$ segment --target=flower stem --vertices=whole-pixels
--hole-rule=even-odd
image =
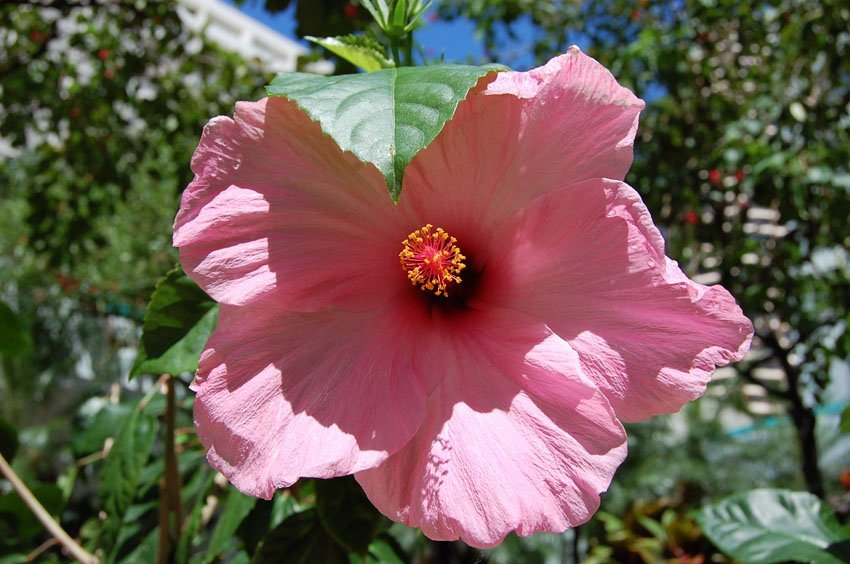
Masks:
[[[32,512],[53,537],[75,558],[85,564],[96,564],[99,560],[84,549],[62,529],[61,525],[57,522],[36,498],[14,471],[4,457],[0,453],[0,473],[10,482],[17,493]]]
[[[398,66],[403,66],[403,62],[401,60],[399,50],[399,43],[397,37],[391,36],[390,39],[390,45],[392,57],[397,67]]]

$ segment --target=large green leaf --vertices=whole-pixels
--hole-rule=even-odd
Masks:
[[[104,462],[99,492],[100,505],[106,516],[103,526],[99,546],[108,553],[117,544],[124,521],[125,514],[135,498],[143,468],[150,455],[157,432],[157,422],[155,418],[145,413],[141,407],[136,407],[119,431],[111,449]]]
[[[32,348],[32,340],[29,332],[20,318],[5,302],[0,301],[0,354],[17,355],[24,354]]]
[[[850,532],[839,524],[833,512],[817,497],[809,493],[781,490],[759,489],[732,496],[716,504],[702,509],[697,518],[705,533],[715,545],[734,558],[749,562],[777,562],[794,561],[833,564],[850,561]]]
[[[432,141],[454,114],[459,103],[484,75],[505,68],[500,66],[434,65],[436,66],[392,68],[368,73],[327,77],[304,73],[279,73],[266,89],[269,96],[283,96],[297,103],[344,150],[351,152],[362,161],[375,165],[384,176],[392,198],[397,201],[401,191],[404,171],[415,155]]]
[[[285,562],[296,564],[348,564],[349,559],[345,550],[330,537],[321,522],[315,509],[311,509],[291,516],[268,534],[254,559],[259,564]]]
[[[380,531],[389,524],[386,518],[376,510],[354,478],[350,476],[316,481],[316,508],[323,524],[329,533],[338,543],[349,551],[364,555],[368,553],[370,544]]]
[[[139,351],[132,370],[131,375],[192,372],[197,369],[198,360],[205,344],[215,327],[218,307],[179,267],[168,273],[156,286],[143,320],[143,330]]]

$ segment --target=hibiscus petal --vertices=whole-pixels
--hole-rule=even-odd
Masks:
[[[376,507],[391,518],[421,529],[432,540],[461,540],[480,548],[495,546],[512,530],[523,536],[542,531],[560,532],[587,520],[599,506],[599,494],[606,490],[616,469],[626,455],[625,433],[604,396],[583,376],[574,350],[539,324],[523,320],[521,315],[479,314],[454,332],[445,353],[453,355],[453,372],[447,373],[430,398],[425,422],[410,443],[378,467],[355,475]]]
[[[524,209],[504,230],[511,233],[510,242],[502,245],[500,258],[493,263],[504,283],[485,298],[507,307],[515,308],[543,320],[578,352],[584,371],[606,395],[621,419],[636,422],[656,414],[676,412],[683,404],[703,394],[715,367],[742,359],[748,351],[754,328],[729,293],[720,286],[705,287],[688,279],[674,262],[664,257],[664,243],[638,193],[623,183],[604,179],[595,179],[543,196]]]
[[[556,186],[594,177],[604,177],[622,180],[632,163],[634,138],[638,127],[638,116],[645,104],[628,89],[622,86],[605,67],[573,46],[563,55],[554,58],[545,65],[525,73],[517,72],[500,73],[484,92],[489,95],[510,94],[524,100],[524,117],[522,147],[524,151],[522,160],[529,168],[534,167],[541,183]]]
[[[586,179],[597,177],[623,179],[632,161],[632,146],[643,102],[617,83],[609,71],[575,47],[569,52],[530,72],[500,72],[493,81],[461,103],[455,115],[432,144],[417,155],[408,168],[400,201],[413,217],[442,226],[461,240],[472,240],[477,233],[465,233],[465,227],[471,225],[490,227],[541,194]]]
[[[383,301],[387,293],[387,273],[398,274],[397,256],[399,244],[409,228],[393,218],[393,206],[379,171],[344,152],[293,103],[276,97],[255,103],[238,103],[235,119],[217,117],[207,125],[191,166],[197,176],[185,191],[174,229],[174,244],[180,248],[181,261],[188,274],[218,302],[241,306],[269,296],[295,310],[310,311],[332,306],[363,310]],[[404,288],[402,279],[394,288]]]
[[[353,473],[379,464],[413,437],[423,419],[430,376],[421,369],[435,352],[428,348],[428,331],[415,311],[402,315],[394,304],[368,313],[329,312],[289,314],[258,306],[221,306],[218,326],[201,358],[196,381],[195,424],[200,438],[208,450],[208,461],[245,493],[269,499],[277,488],[289,486],[302,476],[331,477]]]

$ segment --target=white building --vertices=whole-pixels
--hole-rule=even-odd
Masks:
[[[265,68],[274,72],[296,71],[298,57],[308,53],[308,49],[220,0],[178,0],[177,11],[187,29],[198,34],[202,34],[223,48],[239,54],[248,59],[259,59]],[[332,64],[326,61],[309,65],[309,70],[326,74],[333,70]]]

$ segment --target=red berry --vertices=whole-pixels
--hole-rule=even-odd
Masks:
[[[686,224],[691,225],[696,225],[699,221],[699,217],[697,213],[691,210],[687,212],[684,216],[684,220]]]
[[[633,22],[638,22],[641,18],[641,12],[639,9],[635,9],[631,12],[630,19]]]
[[[841,472],[839,478],[842,485],[845,489],[850,490],[850,470],[846,469]]]
[[[97,53],[97,57],[101,60],[105,60],[109,57],[110,53],[110,51],[102,48],[103,49],[99,49]]]
[[[745,173],[743,169],[738,169],[735,174],[736,178],[739,183],[743,181],[745,178]]]
[[[111,80],[115,75],[114,71],[110,69],[106,69],[103,73],[104,78]]]
[[[355,21],[358,15],[358,9],[356,5],[349,3],[344,8],[344,17],[350,21]]]
[[[36,30],[32,30],[29,34],[30,39],[34,42],[39,43],[43,42],[45,38],[45,34],[40,31]]]
[[[712,169],[709,173],[709,180],[714,184],[720,184],[722,178],[721,174],[719,170],[715,168],[716,169]]]

